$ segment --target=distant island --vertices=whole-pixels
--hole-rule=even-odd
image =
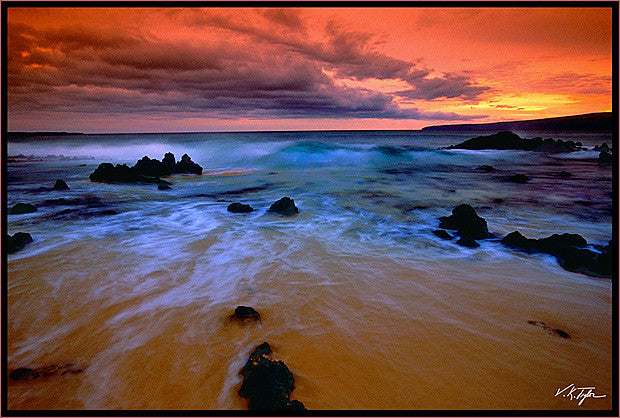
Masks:
[[[478,124],[466,124],[429,126],[422,129],[422,131],[503,131],[507,130],[538,131],[557,131],[580,132],[607,132],[611,133],[613,129],[613,116],[612,112],[602,112],[580,115],[550,118],[520,121],[513,121]]]

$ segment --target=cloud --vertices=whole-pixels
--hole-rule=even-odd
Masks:
[[[447,99],[458,98],[467,101],[476,101],[482,93],[490,90],[490,87],[474,85],[467,77],[448,73],[442,77],[417,79],[414,83],[415,89],[396,92],[399,96],[411,99],[432,100],[440,98],[449,98]]]
[[[570,94],[604,94],[611,95],[612,89],[612,78],[609,76],[603,76],[590,73],[582,74],[571,72],[563,73],[541,78],[533,83],[533,87],[543,89],[546,91]]]
[[[426,112],[417,108],[403,108],[398,105],[394,95],[368,89],[343,86],[322,70],[331,69],[336,76],[357,79],[396,79],[406,81],[415,87],[410,98],[429,100],[443,96],[473,100],[486,88],[475,86],[464,76],[447,75],[442,79],[427,79],[430,70],[419,68],[416,63],[396,59],[376,51],[370,34],[347,30],[333,22],[326,23],[324,41],[309,40],[302,17],[296,11],[268,9],[250,12],[261,21],[253,26],[248,19],[191,10],[186,13],[171,13],[168,17],[194,31],[191,38],[174,37],[164,32],[141,33],[120,24],[110,29],[94,30],[78,24],[46,30],[16,23],[9,27],[8,117],[26,116],[30,112],[82,113],[108,115],[141,114],[197,115],[221,118],[369,118],[443,120],[469,120],[475,117],[446,112]]]

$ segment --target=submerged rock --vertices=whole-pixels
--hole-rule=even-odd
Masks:
[[[560,177],[563,178],[568,178],[572,177],[572,174],[566,171],[561,171],[559,174]]]
[[[98,197],[92,196],[86,196],[82,198],[65,199],[67,198],[49,199],[45,200],[43,204],[47,206],[76,206],[83,205],[93,207],[103,206]]]
[[[283,197],[271,205],[268,211],[278,213],[284,215],[292,215],[298,213],[298,209],[295,205],[294,200],[288,197]]]
[[[464,247],[472,248],[476,248],[480,246],[481,245],[477,243],[475,239],[474,239],[470,236],[464,236],[466,237],[462,237],[455,243],[457,244]]]
[[[606,151],[601,151],[598,160],[599,164],[606,165],[613,164],[613,155]]]
[[[234,319],[246,319],[259,320],[260,322],[261,317],[259,313],[255,309],[251,307],[241,306],[237,306],[232,317]]]
[[[14,253],[24,248],[29,243],[34,242],[30,234],[21,232],[18,232],[11,236],[7,234],[7,252],[10,254]]]
[[[478,245],[475,240],[488,238],[492,237],[488,230],[486,220],[478,215],[470,205],[462,204],[453,209],[451,216],[439,218],[440,222],[439,227],[445,229],[456,230],[456,235],[462,238],[456,244],[468,247],[477,247]]]
[[[446,231],[442,229],[438,229],[440,230],[436,230],[432,231],[434,235],[442,239],[446,240],[450,240],[454,237],[451,235]]]
[[[526,175],[522,174],[516,174],[507,178],[507,181],[510,182],[520,184],[526,183],[532,179]]]
[[[488,149],[505,150],[520,150],[544,152],[556,153],[561,152],[570,152],[580,150],[582,145],[580,142],[556,140],[549,138],[543,139],[539,137],[531,138],[522,138],[518,135],[509,131],[502,131],[495,134],[475,137],[458,144],[447,147],[447,149],[459,149],[482,150]]]
[[[495,168],[493,166],[489,165],[483,165],[476,167],[476,169],[482,171],[487,172],[491,172],[495,171]]]
[[[505,236],[501,242],[502,244],[515,249],[529,253],[545,253],[555,256],[560,266],[569,271],[582,273],[590,276],[601,277],[611,277],[612,273],[611,240],[609,245],[603,247],[600,254],[584,247],[588,245],[586,240],[580,235],[567,233],[561,234],[554,234],[548,237],[539,239],[529,239],[525,237],[518,231],[514,231]]]
[[[52,365],[36,368],[31,368],[23,367],[12,370],[8,377],[14,381],[29,381],[40,378],[56,375],[76,374],[80,373],[84,370],[70,363],[63,365]]]
[[[61,191],[64,190],[69,190],[69,188],[66,183],[63,180],[57,179],[52,189],[55,190]]]
[[[102,163],[98,167],[89,177],[91,181],[95,182],[114,183],[149,183],[170,184],[159,177],[168,176],[175,174],[196,174],[200,175],[202,172],[202,167],[192,161],[188,155],[184,154],[179,162],[174,163],[174,155],[167,152],[161,162],[155,159],[151,159],[146,156],[139,160],[133,167],[129,167],[125,164],[118,164],[115,166],[109,163]]]
[[[605,142],[600,145],[594,147],[593,150],[596,151],[605,152],[609,153],[610,151],[610,149],[607,143]]]
[[[32,213],[37,211],[37,209],[34,205],[26,203],[17,203],[10,209],[9,214],[21,214]]]
[[[540,327],[542,328],[552,335],[567,339],[571,339],[568,333],[562,330],[558,329],[555,328],[543,322],[537,321],[527,320],[528,324]]]
[[[228,212],[239,213],[248,213],[253,211],[254,210],[250,205],[238,203],[239,202],[237,202],[229,204],[227,208]]]
[[[249,398],[249,404],[248,406],[250,410],[304,410],[306,409],[302,403],[296,400],[290,400],[290,394],[294,387],[294,379],[292,374],[286,365],[281,361],[274,361],[270,359],[272,353],[271,348],[267,342],[265,342],[257,347],[251,354],[245,365],[241,371],[241,375],[245,378],[239,391],[239,395],[244,398]]]

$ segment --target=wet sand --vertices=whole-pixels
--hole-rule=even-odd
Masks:
[[[251,351],[265,340],[274,348],[274,358],[284,361],[294,374],[296,387],[290,397],[302,401],[308,409],[611,409],[612,315],[611,281],[565,272],[549,258],[480,250],[462,258],[417,256],[415,249],[372,247],[361,253],[356,246],[310,238],[301,240],[293,234],[266,229],[254,231],[233,248],[225,230],[215,230],[186,244],[148,252],[148,246],[135,251],[125,245],[132,237],[121,239],[82,238],[45,251],[11,260],[8,265],[8,369],[72,363],[84,368],[83,373],[49,377],[29,382],[8,382],[8,409],[246,409],[246,401],[237,395],[242,380],[238,373]],[[606,398],[586,399],[582,405],[554,393],[570,384],[596,387],[596,394],[607,394]],[[262,323],[243,326],[226,320],[237,305],[254,306],[262,315]],[[564,340],[526,321],[542,321],[571,335]],[[262,243],[254,249],[249,242]]]

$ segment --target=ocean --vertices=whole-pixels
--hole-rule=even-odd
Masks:
[[[594,145],[613,142],[611,135],[516,132],[527,137],[540,136],[581,141],[588,150],[559,154],[519,151],[441,150],[478,134],[416,131],[318,131],[222,133],[70,135],[8,138],[6,209],[19,202],[36,205],[37,212],[7,216],[8,233],[28,232],[34,241],[7,258],[7,368],[71,367],[78,371],[26,381],[8,381],[8,409],[131,409],[164,410],[247,409],[247,401],[237,394],[243,378],[238,373],[255,347],[266,340],[296,378],[291,398],[301,400],[308,409],[420,410],[431,409],[610,409],[612,404],[612,280],[565,271],[551,255],[523,253],[501,245],[500,238],[515,230],[532,239],[565,232],[580,234],[594,247],[606,245],[612,237],[612,167],[598,164]],[[88,177],[101,162],[134,164],[143,155],[161,160],[164,153],[187,154],[204,169],[202,175],[172,175],[171,190],[159,190],[155,184],[108,184],[91,182]],[[434,236],[440,219],[461,203],[473,206],[495,236],[472,250]],[[599,397],[579,402],[555,393],[571,384],[593,387]],[[237,305],[253,306],[261,315],[260,323],[238,323],[229,319]],[[285,217],[267,211],[271,204],[284,196],[294,199],[300,213]],[[570,339],[563,339],[527,322],[539,321],[569,333]],[[254,212],[243,214],[226,211],[232,201],[252,205]],[[533,179],[523,185],[504,181],[519,172]],[[48,190],[60,178],[71,188],[65,191]],[[496,171],[479,170],[480,165],[492,165]]]

